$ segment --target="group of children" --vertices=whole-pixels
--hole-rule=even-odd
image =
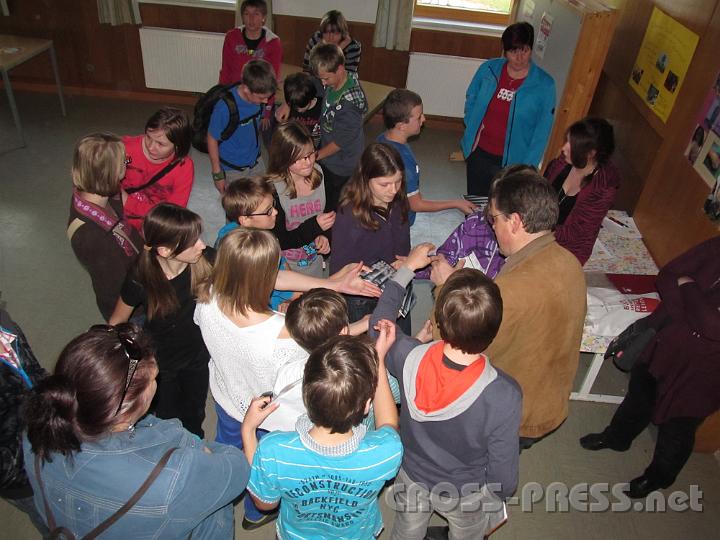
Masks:
[[[159,376],[153,411],[160,418],[178,418],[188,430],[203,438],[204,407],[208,389],[213,395],[218,419],[216,441],[242,448],[253,466],[242,527],[251,530],[273,519],[279,503],[278,537],[371,538],[383,529],[376,497],[387,481],[397,477],[395,538],[422,538],[433,507],[433,485],[448,481],[457,487],[457,507],[451,511],[435,508],[448,518],[456,538],[480,538],[489,528],[491,511],[461,512],[460,505],[468,494],[488,503],[511,494],[517,481],[517,433],[521,397],[516,384],[494,369],[482,353],[497,331],[503,307],[496,286],[478,271],[460,271],[443,288],[434,313],[442,341],[430,343],[430,333],[411,339],[409,317],[397,319],[398,309],[415,271],[427,267],[433,259],[426,243],[411,250],[409,230],[416,212],[456,208],[468,214],[476,208],[466,201],[426,201],[419,191],[419,168],[407,140],[419,134],[424,121],[421,97],[407,89],[390,92],[383,109],[387,132],[365,148],[362,121],[368,105],[355,73],[347,69],[341,47],[323,41],[310,50],[307,61],[315,77],[301,72],[284,80],[285,105],[279,106],[266,168],[260,155],[261,125],[277,85],[277,72],[266,60],[250,60],[243,66],[241,82],[231,88],[236,112],[221,99],[214,107],[206,136],[214,183],[221,194],[227,223],[219,232],[214,248],[203,244],[201,218],[185,207],[187,200],[148,200],[135,225],[143,239],[131,242],[138,256],[123,278],[114,310],[103,312],[112,326],[132,319],[143,324],[155,342]],[[125,141],[127,176],[142,157],[155,160],[155,173],[136,180],[141,195],[148,178],[171,193],[180,170],[191,170],[186,116],[167,108],[137,141],[135,154],[130,140]],[[397,271],[380,298],[380,289],[359,277],[363,261],[391,263]],[[95,204],[106,203],[121,187],[107,187],[100,202],[96,187],[75,182],[78,193]],[[467,492],[465,479],[496,486],[495,492]],[[109,147],[97,142],[96,153],[88,152],[88,162]],[[331,277],[321,277],[328,255]],[[402,426],[398,434],[397,404],[401,404]],[[125,169],[109,175],[122,178]],[[228,135],[231,120],[238,126]]]

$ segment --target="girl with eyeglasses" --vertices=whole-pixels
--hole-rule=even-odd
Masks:
[[[111,316],[124,279],[142,247],[142,238],[125,218],[122,203],[119,196],[121,179],[125,176],[125,151],[121,139],[112,133],[92,133],[81,138],[74,150],[72,171],[73,191],[66,233],[76,257],[90,276],[98,307],[105,321]]]
[[[128,274],[122,287],[110,324],[126,323],[136,306],[144,305],[146,316],[145,328],[154,340],[159,371],[158,388],[153,406],[154,414],[161,418],[179,418],[186,429],[199,436],[203,436],[202,423],[204,419],[208,385],[208,355],[199,330],[193,321],[198,286],[210,273],[215,250],[207,248],[201,238],[202,224],[200,216],[185,208],[169,203],[162,203],[152,208],[145,218],[143,228],[145,243],[135,266]]]
[[[275,192],[274,196],[278,210],[277,222],[288,230],[296,230],[309,221],[313,232],[317,232],[313,240],[298,248],[283,249],[282,253],[292,270],[318,277],[322,277],[323,261],[321,256],[330,253],[330,244],[328,234],[322,234],[332,226],[335,216],[334,212],[325,212],[329,201],[335,200],[328,193],[328,185],[324,182],[322,170],[316,163],[316,153],[311,136],[306,127],[295,121],[291,121],[278,127],[273,136],[269,154],[270,158],[267,174],[275,184]]]
[[[156,537],[232,539],[234,533],[232,501],[244,490],[248,479],[249,467],[243,454],[237,448],[198,440],[174,421],[161,420],[147,413],[155,392],[158,369],[149,337],[133,324],[122,324],[114,327],[105,325],[94,327],[72,340],[61,353],[52,376],[39,383],[28,400],[25,415],[28,429],[23,441],[26,469],[33,488],[35,505],[50,529],[63,528],[77,538],[105,530],[99,527],[129,500],[157,467],[157,475],[141,497],[109,527],[106,536],[116,538]]]
[[[356,73],[358,72],[362,49],[360,42],[351,37],[347,21],[342,13],[337,10],[332,10],[324,14],[320,22],[319,29],[309,38],[305,51],[303,61],[303,70],[310,73],[310,68],[309,61],[310,53],[315,46],[321,43],[329,43],[337,45],[343,52],[345,59],[345,69],[350,72]]]

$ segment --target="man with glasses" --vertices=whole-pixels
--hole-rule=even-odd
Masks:
[[[494,180],[485,217],[494,230],[501,253],[506,256],[506,261],[496,279],[503,301],[503,317],[499,332],[487,351],[494,364],[517,380],[523,391],[523,410],[520,431],[520,449],[526,449],[559,427],[567,416],[569,395],[578,365],[579,351],[586,308],[586,285],[581,266],[571,253],[557,244],[552,233],[558,214],[557,196],[549,183],[536,173],[523,170]],[[434,282],[442,283],[453,270],[444,259],[433,263]]]

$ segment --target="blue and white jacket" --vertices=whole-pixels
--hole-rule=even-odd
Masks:
[[[539,166],[553,125],[556,98],[555,82],[549,74],[531,62],[527,77],[516,93],[510,107],[502,165],[525,164]],[[487,109],[499,83],[503,67],[507,61],[504,57],[485,61],[478,69],[467,90],[464,114],[465,131],[461,140],[461,148],[466,159],[471,152],[474,141]]]

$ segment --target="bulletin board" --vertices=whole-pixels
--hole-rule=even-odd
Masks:
[[[668,119],[685,77],[699,39],[697,35],[655,7],[653,11],[629,80],[630,85],[652,111],[665,123]]]

